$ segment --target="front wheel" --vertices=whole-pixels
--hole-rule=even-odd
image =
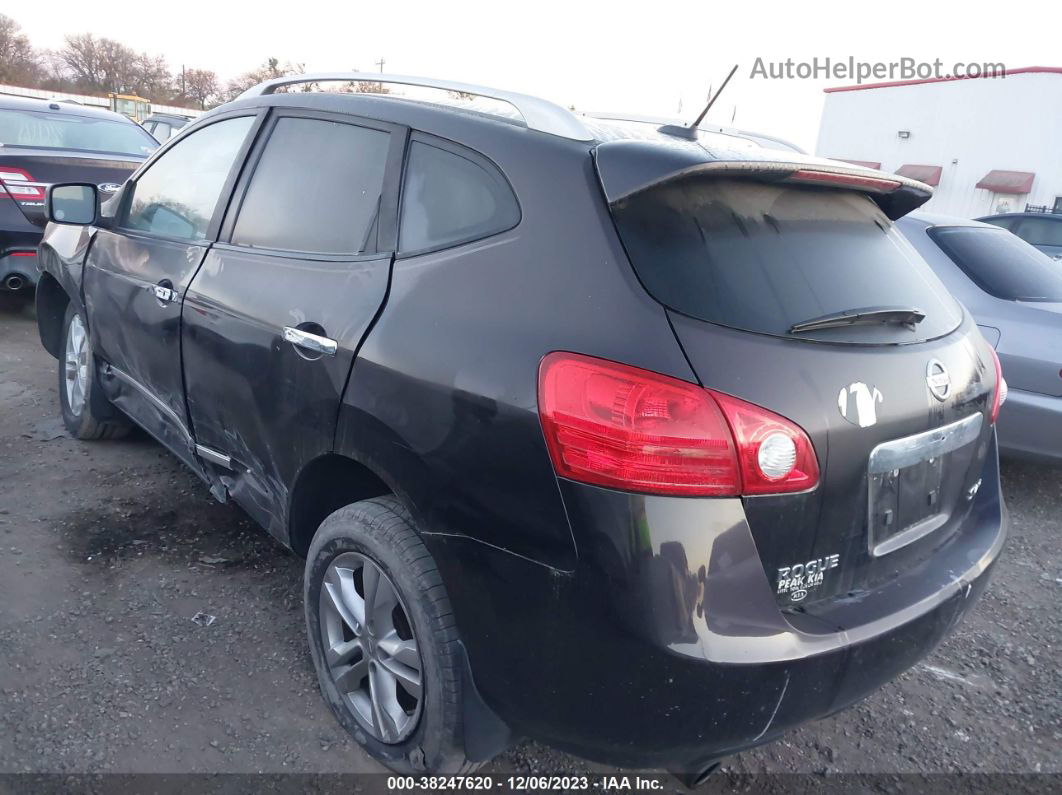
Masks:
[[[397,773],[468,773],[476,766],[466,759],[461,741],[461,668],[460,645],[449,601],[435,562],[415,531],[411,518],[395,497],[387,496],[359,502],[336,511],[322,523],[310,547],[306,563],[304,593],[309,642],[322,693],[340,723],[370,755]]]
[[[64,320],[61,356],[58,365],[59,390],[61,411],[65,426],[74,438],[82,440],[93,440],[107,438],[119,438],[127,434],[131,427],[128,419],[107,399],[98,381],[96,364],[86,326],[80,311],[69,305]]]

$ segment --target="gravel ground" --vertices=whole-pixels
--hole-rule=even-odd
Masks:
[[[31,313],[0,312],[0,773],[187,772],[191,773],[381,771],[337,726],[319,695],[305,642],[301,606],[302,563],[257,527],[235,506],[216,504],[200,482],[143,433],[119,442],[81,443],[68,437],[58,416],[56,364],[40,347]],[[1062,591],[1062,470],[1005,461],[1003,472],[1012,521],[1011,536],[989,591],[963,625],[930,658],[857,706],[827,720],[805,726],[779,742],[732,757],[723,767],[731,776],[764,772],[938,773],[943,772],[1062,773],[1062,667],[1059,662]],[[489,765],[492,772],[586,772],[606,769],[525,741]],[[216,618],[208,625],[192,620],[199,612]]]

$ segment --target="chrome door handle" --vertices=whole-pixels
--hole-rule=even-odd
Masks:
[[[327,356],[333,356],[337,353],[338,344],[335,340],[307,332],[294,327],[283,327],[283,338],[294,345],[309,351]]]
[[[162,285],[153,285],[148,287],[149,290],[153,292],[156,299],[163,303],[175,302],[178,294],[175,290]]]

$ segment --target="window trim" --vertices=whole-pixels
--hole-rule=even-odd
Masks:
[[[175,135],[162,143],[152,156],[131,176],[123,189],[118,209],[115,215],[114,231],[126,236],[173,242],[186,245],[208,245],[217,240],[222,221],[233,196],[233,190],[246,163],[248,154],[259,135],[267,108],[260,107],[236,110],[210,117],[205,123],[196,125],[194,131],[189,128],[189,136],[216,123],[237,118],[252,118],[252,124],[234,159],[220,192],[204,237],[191,239],[159,234],[127,226],[128,215],[138,182],[160,158],[170,151],[176,140]],[[186,140],[188,136],[182,136],[181,141]]]
[[[401,187],[397,209],[397,221],[400,226],[403,196],[413,143],[419,143],[434,147],[471,161],[497,176],[508,189],[516,207],[516,219],[512,225],[483,234],[476,234],[434,246],[413,250],[402,250],[396,246],[396,259],[404,259],[447,250],[479,241],[488,239],[510,231],[520,225],[523,219],[522,205],[516,191],[508,177],[497,163],[485,155],[468,147],[445,138],[414,130],[405,151],[400,183]],[[400,227],[395,240],[400,240]]]
[[[227,211],[221,223],[218,241],[227,250],[291,259],[327,262],[353,262],[378,259],[394,252],[397,244],[399,178],[407,144],[409,129],[404,126],[349,114],[273,106],[270,111],[262,132],[247,158],[247,164],[237,183]],[[259,164],[278,122],[284,118],[300,118],[340,123],[382,131],[390,134],[390,138],[381,197],[377,236],[377,252],[328,254],[327,253],[240,245],[232,243],[233,232]]]

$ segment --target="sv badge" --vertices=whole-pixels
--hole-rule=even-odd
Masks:
[[[871,387],[861,382],[855,382],[841,389],[838,396],[838,406],[841,416],[849,422],[860,427],[870,427],[877,423],[876,405],[883,402],[883,394],[875,387]]]

